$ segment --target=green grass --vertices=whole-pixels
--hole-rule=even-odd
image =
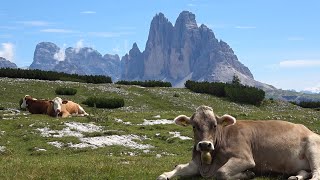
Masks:
[[[76,117],[61,119],[54,118],[44,115],[25,115],[21,114],[11,115],[7,110],[0,110],[0,146],[5,146],[5,151],[0,153],[0,179],[154,179],[164,172],[172,170],[175,165],[190,162],[191,156],[192,140],[182,140],[172,137],[169,132],[178,131],[184,136],[193,137],[192,130],[174,125],[156,125],[150,126],[136,125],[143,123],[144,119],[149,120],[154,120],[156,115],[161,115],[160,119],[172,119],[181,114],[191,116],[197,107],[204,104],[212,107],[217,115],[230,114],[239,119],[281,119],[304,124],[315,132],[320,132],[320,111],[301,108],[291,104],[272,100],[265,101],[259,106],[239,104],[231,102],[223,98],[219,98],[209,95],[193,93],[186,89],[166,88],[143,88],[135,86],[130,86],[110,84],[94,84],[63,82],[55,82],[31,80],[20,80],[4,78],[0,78],[0,107],[18,109],[19,100],[27,94],[36,98],[53,99],[55,95],[55,88],[64,87],[74,88],[78,90],[74,96],[60,96],[61,98],[80,103],[92,96],[111,98],[123,98],[126,106],[116,109],[97,109],[81,104],[87,112],[94,116],[86,117]],[[83,133],[85,138],[115,135],[125,135],[134,134],[148,138],[141,141],[134,141],[141,144],[149,144],[154,147],[147,152],[122,146],[109,146],[93,149],[89,148],[77,149],[69,147],[68,143],[78,144],[80,140],[76,137],[42,137],[37,129],[47,127],[53,130],[62,130],[66,127],[64,122],[71,122],[92,123],[103,128],[104,132],[89,132]],[[47,142],[57,141],[65,144],[60,148],[54,147]],[[267,177],[259,177],[256,179],[281,179],[281,176],[269,176]],[[132,126],[116,122],[115,119],[120,119],[126,122],[131,122]],[[161,154],[161,158],[157,158],[157,154]],[[43,148],[47,151],[38,151]],[[199,177],[191,179],[204,179]]]

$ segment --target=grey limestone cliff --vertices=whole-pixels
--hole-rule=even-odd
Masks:
[[[17,65],[14,63],[2,57],[0,57],[0,68],[17,68]]]

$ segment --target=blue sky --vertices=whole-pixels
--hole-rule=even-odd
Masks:
[[[11,0],[1,2],[0,11],[0,55],[14,62],[20,67],[28,66],[32,63],[35,46],[40,42],[47,41],[55,43],[61,48],[89,46],[95,48],[103,55],[107,53],[122,56],[129,51],[133,43],[137,42],[140,50],[144,50],[148,34],[150,23],[155,14],[161,12],[174,24],[176,19],[181,11],[186,10],[193,12],[199,25],[204,24],[211,28],[215,34],[216,38],[224,40],[231,46],[241,62],[251,70],[256,80],[273,85],[278,88],[301,90],[320,90],[320,2],[316,0],[309,0],[305,1],[297,0],[212,0],[141,0],[131,1],[119,0],[115,1],[91,0],[56,0],[52,1],[46,0]]]

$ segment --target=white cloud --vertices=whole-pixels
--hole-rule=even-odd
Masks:
[[[75,52],[78,53],[79,53],[80,49],[84,47],[84,41],[85,40],[81,39],[76,43],[75,48]]]
[[[42,31],[40,32],[54,33],[74,33],[74,31],[66,29],[43,29],[39,31]]]
[[[0,50],[0,57],[2,57],[10,61],[13,61],[14,55],[14,45],[11,43],[3,43],[1,44],[2,46]]]
[[[16,23],[22,24],[28,26],[48,26],[52,24],[53,23],[51,23],[44,21],[19,21]]]
[[[235,28],[240,29],[254,29],[257,27],[253,26],[235,26]]]
[[[305,88],[304,91],[309,91],[313,93],[320,93],[320,83],[318,84],[313,87],[309,88]]]
[[[59,61],[64,61],[65,59],[65,51],[66,43],[65,45],[64,43],[63,48],[61,48],[58,52],[54,54],[54,59],[58,60]]]
[[[316,67],[320,66],[320,60],[285,60],[287,61],[283,61],[279,63],[279,66],[285,68],[295,68],[300,67],[298,68],[305,67]]]
[[[80,13],[85,14],[96,14],[96,12],[94,11],[83,11]]]

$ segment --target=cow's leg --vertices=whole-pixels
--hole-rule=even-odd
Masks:
[[[186,164],[183,164],[177,165],[175,169],[169,172],[166,172],[160,175],[157,179],[158,180],[167,180],[172,178],[176,176],[191,176],[199,174],[198,167],[194,161],[192,161]]]
[[[311,180],[319,180],[320,178],[320,138],[318,135],[314,135],[314,136],[309,137],[307,146],[306,155],[309,162],[312,174],[312,176]]]
[[[236,179],[250,179],[254,178],[255,174],[247,169],[249,169],[255,167],[255,164],[252,158],[248,160],[246,159],[235,158],[231,158],[226,162],[228,163],[224,164],[221,168],[219,168],[216,174],[216,178],[219,179],[225,179],[229,180]]]
[[[287,179],[290,180],[303,180],[311,178],[311,173],[308,172],[304,170],[301,170],[301,172],[300,170],[296,176],[291,176]]]

